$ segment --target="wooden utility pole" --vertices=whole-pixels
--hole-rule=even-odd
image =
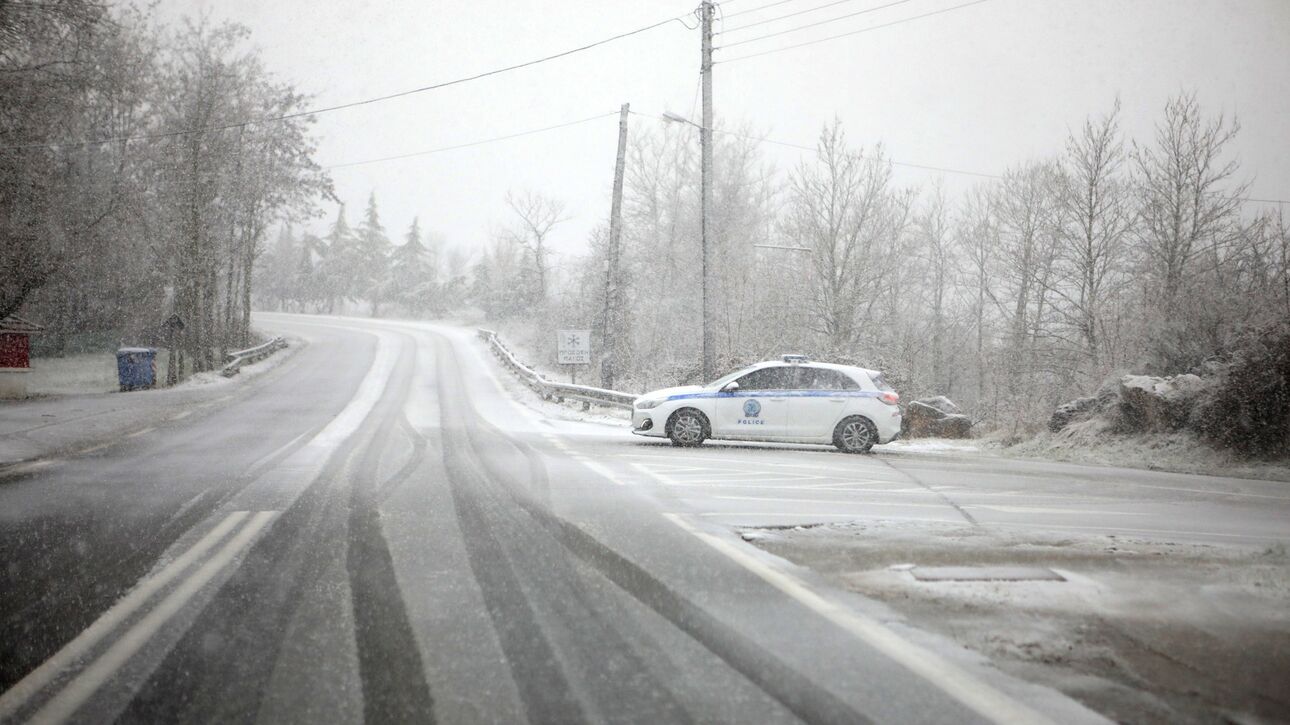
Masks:
[[[621,363],[618,352],[621,345],[618,336],[626,331],[619,328],[624,324],[619,268],[620,262],[622,197],[625,169],[625,162],[628,128],[629,103],[624,103],[620,109],[618,144],[612,195],[607,258],[603,338],[604,353],[601,366],[602,387],[613,390],[616,369]]]
[[[712,142],[713,116],[712,83],[712,28],[714,5],[710,0],[704,0],[701,4],[701,50],[702,124],[700,131],[701,155],[701,235],[702,257],[701,269],[702,279],[702,376],[704,383],[715,378],[715,353],[713,337],[716,316],[714,311],[715,297],[712,281],[713,267],[710,221],[713,155]]]

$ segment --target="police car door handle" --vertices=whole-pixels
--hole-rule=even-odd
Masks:
[[[770,398],[769,400],[773,402],[785,402],[787,398]]]
[[[831,398],[830,397],[829,402],[834,403],[844,403],[846,399],[838,398]]]

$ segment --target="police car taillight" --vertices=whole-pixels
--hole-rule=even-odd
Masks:
[[[879,398],[882,402],[892,406],[897,405],[899,401],[899,397],[898,393],[891,391],[883,392]]]

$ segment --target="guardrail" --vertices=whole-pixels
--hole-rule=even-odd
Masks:
[[[230,360],[219,372],[225,377],[231,377],[240,371],[241,366],[249,362],[254,362],[267,357],[277,350],[287,347],[287,341],[281,337],[276,337],[265,343],[246,350],[231,352],[225,356]]]
[[[478,334],[497,358],[531,389],[544,399],[561,401],[567,398],[581,401],[588,404],[596,404],[631,409],[638,395],[581,385],[561,383],[550,381],[520,361],[500,340],[494,331],[479,328]]]

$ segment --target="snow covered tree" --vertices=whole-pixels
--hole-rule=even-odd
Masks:
[[[436,292],[434,271],[429,252],[424,245],[418,219],[414,218],[402,244],[394,248],[390,256],[390,276],[389,301],[401,306],[414,316],[422,315],[433,306]]]
[[[358,260],[357,241],[345,218],[345,207],[343,203],[339,205],[336,217],[325,238],[325,253],[317,272],[318,293],[328,314],[335,312],[337,302],[349,299],[354,295],[358,285],[355,270]]]
[[[1081,369],[1085,385],[1096,385],[1111,369],[1124,362],[1123,351],[1110,348],[1114,332],[1110,307],[1127,282],[1131,237],[1135,215],[1130,181],[1124,172],[1126,156],[1119,129],[1120,104],[1118,100],[1111,111],[1100,119],[1087,119],[1078,132],[1068,135],[1060,179],[1059,201],[1064,211],[1059,237],[1061,247],[1059,260],[1061,283],[1054,288],[1059,298],[1058,307],[1066,326],[1073,329],[1084,360]]]
[[[355,238],[355,293],[369,301],[372,316],[379,316],[381,307],[389,295],[390,279],[390,263],[389,256],[391,244],[380,221],[375,195],[373,192],[369,197],[363,220],[356,231]]]
[[[527,261],[527,270],[524,274],[535,303],[542,304],[547,298],[547,279],[549,268],[549,237],[556,226],[567,220],[564,203],[536,192],[507,192],[505,200],[514,216],[514,224],[503,232],[504,239],[524,250]]]
[[[788,210],[783,226],[788,235],[811,249],[814,272],[811,294],[814,330],[823,336],[831,355],[855,355],[864,330],[878,312],[887,275],[900,263],[910,220],[912,193],[894,188],[891,167],[880,145],[866,156],[864,149],[850,150],[840,123],[835,122],[821,131],[814,163],[804,161],[790,177]]]

